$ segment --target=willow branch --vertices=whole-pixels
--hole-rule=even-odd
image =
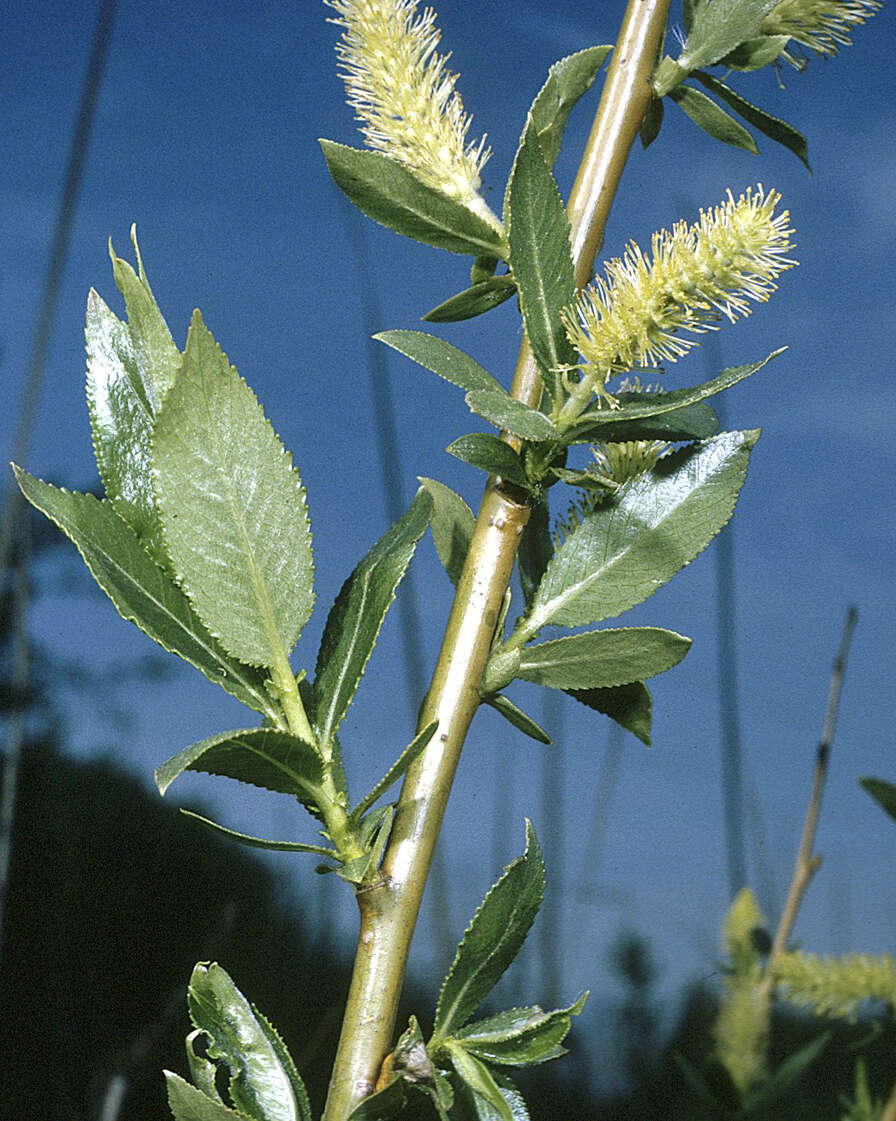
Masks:
[[[410,944],[436,842],[466,733],[480,701],[479,687],[502,601],[511,576],[520,538],[529,516],[529,506],[492,477],[487,485],[428,694],[421,711],[419,727],[437,719],[436,734],[407,775],[378,884],[365,886],[358,895],[361,923],[355,966],[323,1121],[344,1121],[356,1105],[374,1089],[383,1059],[391,1046]],[[651,100],[650,81],[666,24],[670,0],[629,0],[597,113],[568,205],[576,281],[581,287],[589,278],[624,165]],[[537,407],[543,386],[527,343],[523,342],[510,392],[520,400]]]
[[[829,767],[830,753],[839,705],[840,692],[851,639],[857,618],[857,608],[850,606],[845,620],[837,655],[833,664],[826,709],[821,738],[817,748],[812,788],[793,874],[784,908],[776,930],[763,979],[758,990],[759,999],[767,1003],[770,999],[774,984],[774,965],[778,957],[785,951],[790,940],[797,915],[808,886],[822,861],[821,856],[813,852],[823,792]]]

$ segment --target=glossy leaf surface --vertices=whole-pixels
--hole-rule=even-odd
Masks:
[[[25,497],[61,529],[77,547],[92,574],[124,619],[132,622],[164,648],[194,665],[207,677],[248,706],[276,720],[278,714],[265,687],[264,676],[255,668],[241,664],[206,630],[186,596],[143,550],[132,528],[122,519],[109,502],[97,500],[94,496],[56,488],[15,467],[16,478]]]
[[[517,400],[502,389],[496,390],[476,390],[467,393],[465,399],[472,412],[484,418],[497,427],[523,439],[537,441],[554,439],[559,435],[549,417]]]
[[[520,949],[542,902],[545,883],[543,858],[531,822],[526,822],[527,843],[525,854],[507,866],[502,876],[489,891],[469,925],[441,989],[435,1016],[435,1039],[441,1040],[453,1034],[466,1022],[492,989]]]
[[[652,627],[632,627],[588,632],[523,647],[518,674],[520,678],[553,688],[585,690],[623,685],[643,680],[664,672],[680,662],[690,648],[691,640],[668,630]]]
[[[525,329],[532,351],[549,391],[555,397],[557,369],[576,363],[576,355],[567,337],[560,315],[561,310],[573,304],[576,293],[570,242],[570,228],[564,204],[543,153],[534,126],[526,131],[516,158],[509,183],[505,216],[512,271],[517,284]]]
[[[567,1008],[546,1012],[537,1006],[509,1010],[461,1029],[455,1036],[469,1052],[486,1061],[506,1066],[521,1067],[533,1065],[559,1057],[566,1052],[561,1045],[571,1029],[573,1017],[581,1012],[587,997],[585,993],[579,1000]]]
[[[783,352],[780,348],[759,362],[726,369],[716,377],[698,385],[668,392],[641,393],[620,393],[616,395],[617,407],[583,414],[576,426],[564,435],[573,442],[600,442],[624,437],[615,435],[619,430],[616,426],[635,420],[665,415],[674,410],[682,410],[726,390],[762,369],[769,361]]]
[[[380,1090],[364,1099],[352,1112],[349,1116],[348,1121],[385,1121],[396,1116],[402,1109],[406,1100],[406,1083],[402,1078],[396,1077]]]
[[[147,393],[153,412],[157,411],[176,378],[181,362],[181,354],[174,343],[167,325],[156,303],[144,269],[136,236],[136,227],[131,228],[131,238],[138,264],[136,273],[129,263],[115,254],[110,242],[109,246],[115,283],[125,301],[129,333],[134,345],[134,353],[141,382]]]
[[[681,85],[672,90],[669,95],[690,118],[699,127],[713,138],[757,155],[758,151],[755,141],[749,131],[725,110],[705,94],[700,91],[688,86]]]
[[[164,794],[175,779],[186,770],[198,771],[230,778],[266,789],[295,796],[307,804],[313,788],[320,786],[323,778],[323,762],[315,749],[290,733],[273,728],[262,727],[221,733],[198,742],[186,748],[160,766],[154,774],[159,793]]]
[[[719,428],[718,418],[714,410],[703,401],[654,415],[631,419],[608,420],[595,423],[591,428],[576,429],[574,443],[607,443],[640,440],[660,440],[674,443],[707,438],[716,434]]]
[[[612,50],[612,46],[601,45],[584,49],[563,58],[551,66],[546,80],[531,106],[529,118],[534,127],[547,165],[552,168],[559,155],[563,136],[570,113],[578,101],[590,88],[601,66]]]
[[[514,1121],[514,1115],[499,1088],[486,1064],[460,1045],[451,1041],[448,1051],[453,1066],[459,1077],[473,1093],[475,1097],[483,1098],[501,1121]]]
[[[422,183],[405,167],[382,153],[356,149],[322,139],[321,144],[330,174],[351,201],[370,218],[402,235],[434,247],[465,254],[503,258],[506,252],[500,232],[465,205]]]
[[[504,303],[516,293],[516,285],[511,275],[501,274],[479,282],[447,299],[422,316],[423,320],[429,322],[455,322],[467,320],[482,314]]]
[[[168,561],[157,510],[152,478],[152,430],[155,410],[150,392],[144,384],[136,344],[127,325],[119,320],[94,290],[88,296],[85,334],[87,357],[87,394],[96,460],[106,494],[120,514],[134,530],[142,545],[158,564],[165,566]]]
[[[374,337],[442,378],[466,391],[487,390],[505,392],[499,382],[477,362],[463,351],[442,339],[424,332],[407,330],[390,330],[377,333]]]
[[[524,466],[518,454],[498,437],[488,433],[473,433],[454,440],[446,450],[457,458],[490,474],[500,476],[509,482],[525,487],[529,485]]]
[[[208,1096],[173,1072],[165,1071],[168,1104],[175,1121],[237,1121],[245,1116]]]
[[[208,628],[234,656],[249,664],[272,666],[292,649],[313,607],[313,568],[310,527],[301,480],[256,399],[208,331],[197,310],[193,315],[181,372],[157,417],[154,448],[155,484],[168,549],[181,584]]]
[[[432,511],[432,499],[426,490],[420,489],[408,510],[372,547],[343,585],[329,614],[319,649],[315,679],[312,688],[313,722],[322,747],[329,747],[354,695],[379,635],[383,622],[419,540],[428,528]]]
[[[613,498],[589,514],[555,552],[535,596],[525,628],[531,635],[547,623],[578,627],[611,618],[646,599],[703,550],[730,517],[746,475],[750,452],[758,437],[757,431],[723,433],[699,446],[687,447],[661,459],[653,470],[632,480]]]
[[[208,1036],[208,1054],[211,1059],[225,1066],[230,1074],[229,1091],[236,1109],[255,1121],[310,1121],[310,1110],[304,1088],[286,1049],[268,1022],[255,1011],[222,968],[215,963],[200,963],[194,968],[187,994],[190,1017],[195,1027]]]
[[[461,497],[445,485],[435,480],[421,477],[419,481],[431,496],[433,503],[433,513],[430,527],[438,556],[452,583],[457,585],[469,547],[475,523],[475,517],[471,509]]]

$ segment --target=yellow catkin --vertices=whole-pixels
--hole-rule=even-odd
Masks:
[[[862,24],[881,7],[880,0],[782,0],[761,20],[760,29],[764,35],[785,35],[807,49],[822,55],[834,55],[841,46],[851,45],[850,31],[856,26]],[[804,65],[799,58],[785,50],[783,57],[797,67]]]
[[[776,287],[775,278],[795,263],[788,255],[793,248],[789,212],[774,213],[781,196],[758,185],[735,200],[730,190],[723,204],[701,212],[699,221],[691,226],[682,221],[653,235],[649,257],[634,243],[630,243],[622,258],[612,259],[605,267],[605,275],[581,293],[574,309],[563,315],[568,338],[583,359],[579,377],[565,375],[569,398],[557,411],[562,426],[567,427],[584,409],[593,395],[607,399],[606,380],[624,372],[676,360],[697,343],[693,336],[717,328],[720,318],[734,319],[750,314],[750,301],[764,302]]]
[[[484,139],[469,144],[466,140],[471,121],[455,88],[457,76],[446,68],[448,56],[436,52],[441,37],[431,8],[418,13],[416,0],[324,0],[338,15],[331,21],[344,28],[337,50],[350,106],[355,110],[367,143],[404,165],[422,182],[468,206],[500,229],[500,224],[479,194],[482,168],[490,154]]]
[[[896,963],[891,955],[849,954],[838,958],[826,957],[795,951],[780,955],[775,962],[774,971],[777,990],[788,1002],[810,1009],[816,1013],[842,1017],[853,1017],[862,1002],[867,1000],[887,1003],[896,1011]]]

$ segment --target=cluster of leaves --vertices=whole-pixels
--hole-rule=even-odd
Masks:
[[[566,1054],[562,1044],[587,998],[587,992],[567,1008],[545,1011],[538,1006],[518,1007],[474,1021],[470,1020],[521,949],[543,899],[545,880],[542,854],[530,822],[526,823],[526,851],[508,866],[486,895],[466,931],[440,991],[431,1038],[426,1042],[415,1016],[385,1061],[377,1089],[352,1112],[351,1121],[383,1121],[396,1115],[410,1103],[428,1100],[442,1121],[451,1116],[471,1121],[528,1121],[528,1110],[505,1070],[540,1064]],[[236,1117],[257,1121],[312,1121],[305,1087],[282,1040],[264,1016],[248,1002],[219,964],[199,963],[192,974],[187,1001],[194,1030],[187,1036],[186,1049],[193,1085],[174,1073],[166,1072],[169,1102],[176,1121],[232,1121]],[[221,1096],[225,1085],[229,1103]]]
[[[414,330],[384,330],[376,338],[462,390],[469,410],[504,433],[474,432],[454,440],[447,451],[474,467],[499,478],[510,493],[523,495],[534,509],[520,546],[519,571],[526,607],[509,636],[504,636],[507,602],[482,687],[482,697],[526,733],[546,742],[548,736],[501,692],[516,677],[568,692],[583,703],[610,716],[649,744],[652,701],[643,680],[674,666],[686,654],[690,641],[673,632],[648,627],[593,631],[534,645],[529,642],[547,625],[581,627],[613,618],[647,598],[703,549],[731,516],[758,431],[718,433],[718,419],[706,400],[759,370],[768,360],[728,370],[694,387],[666,392],[621,392],[613,409],[591,407],[566,429],[555,422],[565,391],[559,372],[577,363],[561,317],[576,296],[568,219],[552,170],[571,108],[590,85],[610,48],[594,47],[556,62],[531,106],[505,193],[503,236],[464,206],[430,188],[423,189],[405,168],[383,155],[323,142],[330,170],[339,186],[364,213],[401,234],[437,247],[476,255],[474,277],[483,267],[483,255],[507,263],[507,273],[479,281],[423,318],[467,319],[517,292],[527,337],[545,388],[540,409],[517,400],[470,355],[437,336]],[[660,439],[688,445],[625,485],[565,466],[572,445]],[[460,497],[433,480],[423,480],[434,501],[433,532],[439,554],[451,579],[457,583],[472,532],[473,515]],[[548,525],[546,491],[558,482],[589,490],[587,513],[556,551]],[[470,223],[483,222],[477,237],[470,237]]]
[[[741,121],[791,151],[809,168],[806,138],[792,126],[749,101],[705,68],[715,66],[731,71],[748,72],[774,64],[786,53],[790,36],[765,33],[761,24],[780,0],[683,0],[683,16],[686,38],[678,59],[664,58],[657,70],[653,82],[655,95],[641,131],[642,142],[646,148],[658,136],[663,120],[663,98],[668,96],[702,129],[715,139],[756,154],[758,150],[754,137]],[[685,82],[693,78],[703,89]]]
[[[107,498],[60,489],[15,469],[23,494],[75,543],[88,567],[121,615],[263,717],[263,726],[225,732],[188,747],[159,768],[156,779],[161,793],[185,770],[206,771],[293,796],[324,824],[328,845],[262,840],[210,825],[249,845],[315,853],[348,880],[359,881],[374,875],[391,822],[391,810],[373,806],[408,767],[434,729],[423,728],[376,786],[350,810],[337,730],[354,695],[397,587],[431,518],[431,498],[421,490],[404,516],[374,545],[346,581],[327,619],[312,684],[294,676],[287,659],[312,611],[314,597],[311,537],[304,491],[298,475],[248,386],[233,369],[196,311],[183,354],[177,349],[149,287],[135,238],[139,272],[112,253],[115,280],[126,304],[127,323],[118,318],[95,291],[89,295],[86,326],[88,399],[97,461]]]

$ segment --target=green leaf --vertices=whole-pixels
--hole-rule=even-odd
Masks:
[[[402,235],[432,246],[463,254],[504,258],[507,252],[500,231],[462,203],[422,183],[407,169],[391,158],[378,152],[359,150],[326,140],[320,140],[330,174],[351,201],[370,218]]]
[[[403,1078],[396,1077],[380,1090],[364,1099],[352,1112],[349,1116],[348,1121],[386,1121],[399,1113],[405,1104],[406,1096],[406,1084]]]
[[[529,519],[524,529],[517,557],[521,586],[525,602],[528,607],[543,576],[554,550],[554,545],[551,533],[549,508],[546,498],[543,496],[532,505]]]
[[[391,330],[378,333],[372,337],[382,342],[456,386],[466,391],[491,390],[505,392],[499,382],[470,356],[441,338],[423,332],[407,330]]]
[[[526,821],[526,853],[506,867],[504,873],[488,892],[467,929],[441,989],[435,1015],[434,1041],[438,1042],[455,1033],[468,1019],[492,989],[521,948],[542,901],[545,883],[542,855],[531,822]]]
[[[529,483],[522,460],[516,451],[498,437],[488,433],[472,433],[454,440],[447,448],[448,453],[471,465],[524,488],[528,488]]]
[[[647,149],[657,138],[661,129],[664,117],[663,98],[653,97],[650,102],[639,131],[642,148]]]
[[[259,671],[236,660],[207,631],[184,594],[142,548],[133,530],[110,504],[87,494],[72,493],[38,480],[20,468],[13,467],[24,497],[56,524],[77,547],[92,574],[123,618],[135,624],[162,647],[184,659],[241,702],[275,720],[280,716],[265,687],[265,678]]]
[[[516,293],[516,285],[511,274],[501,274],[479,282],[447,299],[432,309],[421,317],[426,322],[454,322],[466,320],[482,314],[502,304]]]
[[[432,737],[438,725],[438,721],[432,721],[422,729],[402,752],[383,777],[354,808],[351,815],[354,820],[359,820],[367,811],[397,780],[403,776],[413,762],[421,753]]]
[[[582,1012],[588,993],[568,1008],[545,1012],[538,1006],[514,1009],[467,1026],[456,1033],[456,1038],[468,1052],[483,1060],[505,1066],[522,1067],[538,1064],[561,1056],[567,1052],[561,1045],[570,1031],[573,1017]]]
[[[896,819],[896,786],[881,779],[865,776],[858,779],[861,785],[869,795],[876,800],[889,816]]]
[[[584,690],[630,684],[662,673],[679,663],[690,648],[691,640],[668,630],[652,627],[633,627],[592,631],[523,647],[518,676],[534,683],[560,689]]]
[[[274,841],[238,832],[225,827],[188,809],[181,808],[181,813],[195,820],[215,832],[245,846],[264,850],[308,853],[338,860],[338,853],[334,850],[323,846],[287,841]]]
[[[289,653],[311,613],[313,602],[313,566],[310,528],[301,480],[252,392],[227,359],[196,311],[193,315],[181,372],[156,419],[154,455],[156,492],[169,553],[183,587],[206,626],[241,662],[272,667]]]
[[[430,527],[438,556],[452,583],[457,586],[470,544],[475,523],[475,516],[464,500],[448,487],[436,480],[420,477],[419,481],[433,500],[433,513]]]
[[[757,37],[762,19],[780,0],[712,0],[711,4],[705,3],[692,13],[693,22],[682,52],[677,64],[689,71],[716,63],[745,41]]]
[[[208,1097],[219,1103],[224,1104],[216,1086],[216,1065],[203,1055],[197,1054],[195,1048],[197,1041],[201,1041],[203,1052],[205,1047],[205,1038],[204,1033],[196,1029],[187,1035],[185,1042],[187,1059],[194,1085]]]
[[[128,328],[133,344],[138,373],[153,412],[157,411],[168,391],[175,382],[181,362],[181,353],[175,345],[165,321],[157,305],[144,270],[136,235],[136,225],[131,227],[131,238],[138,264],[138,274],[128,262],[116,256],[110,240],[109,249],[115,283],[124,299],[128,318]]]
[[[682,16],[684,29],[686,34],[690,34],[693,24],[695,15],[698,13],[700,7],[704,0],[682,0]]]
[[[191,1085],[178,1075],[166,1070],[164,1074],[166,1080],[168,1105],[176,1121],[232,1121],[245,1118],[244,1114],[238,1113],[208,1096],[200,1090]]]
[[[557,372],[561,367],[573,365],[577,358],[568,340],[559,312],[575,302],[576,291],[570,242],[570,227],[563,201],[543,154],[534,127],[530,126],[526,131],[515,161],[508,187],[505,221],[507,226],[511,268],[517,284],[527,338],[548,390],[555,398]]]
[[[446,1045],[451,1061],[458,1075],[475,1096],[482,1098],[489,1104],[501,1121],[514,1121],[513,1113],[486,1065],[454,1040],[448,1040]]]
[[[747,1116],[768,1116],[765,1112],[770,1104],[793,1087],[820,1054],[830,1040],[833,1032],[827,1031],[817,1037],[798,1051],[786,1058],[773,1074],[747,1095],[744,1102],[744,1109]]]
[[[700,445],[687,447],[660,460],[655,468],[621,487],[617,497],[584,516],[580,524],[553,555],[524,624],[527,635],[533,635],[547,623],[576,627],[611,618],[648,598],[701,551],[730,518],[746,473],[750,452],[758,437],[758,431],[725,432]]]
[[[85,333],[87,356],[87,397],[96,459],[106,494],[118,512],[134,530],[141,544],[159,565],[165,567],[169,562],[163,539],[153,487],[151,446],[154,409],[149,392],[143,382],[137,348],[128,326],[117,318],[95,291],[91,290],[88,298]]]
[[[785,50],[790,39],[788,35],[767,35],[763,34],[756,38],[744,41],[720,61],[727,67],[742,71],[753,71],[775,62]]]
[[[616,395],[617,407],[584,413],[574,428],[563,435],[566,440],[577,443],[590,443],[612,441],[624,438],[615,426],[634,420],[656,416],[683,409],[730,388],[758,371],[774,358],[781,354],[785,348],[780,348],[759,362],[725,369],[716,377],[698,385],[668,392],[621,393]],[[685,426],[693,421],[693,414],[685,414]],[[679,422],[673,418],[667,418],[671,426]],[[697,424],[706,422],[698,419]]]
[[[362,842],[365,846],[365,851],[362,856],[343,861],[337,866],[331,869],[335,874],[347,882],[354,884],[369,883],[374,879],[382,859],[390,835],[394,817],[394,807],[390,804],[372,813],[362,823]]]
[[[134,227],[131,232],[140,275],[109,246],[115,281],[125,301],[128,323],[120,321],[93,289],[89,294],[85,332],[87,355],[87,395],[96,459],[108,498],[137,534],[143,546],[163,569],[169,566],[152,484],[152,430],[154,417],[180,369],[181,357],[155,301],[144,270]]]
[[[199,963],[193,970],[187,994],[190,1017],[195,1027],[209,1036],[208,1054],[211,1059],[226,1067],[230,1075],[229,1093],[237,1110],[254,1121],[310,1121],[310,1110],[304,1088],[285,1047],[268,1022],[256,1012],[223,969],[215,963]]]
[[[698,439],[705,439],[716,434],[719,428],[718,416],[710,406],[702,402],[697,403],[655,415],[631,419],[612,420],[612,415],[588,428],[576,429],[572,443],[606,443],[642,440],[661,440],[675,443]]]
[[[312,689],[313,723],[324,753],[332,743],[339,725],[351,702],[375,645],[388,610],[395,598],[397,588],[406,571],[417,544],[428,527],[432,511],[432,498],[421,487],[407,511],[372,547],[343,585],[329,614],[318,653],[316,674]]]
[[[569,695],[581,703],[611,718],[622,727],[633,734],[647,746],[651,746],[652,700],[649,691],[642,681],[631,684],[602,689],[578,691],[570,690]]]
[[[551,738],[537,723],[507,697],[499,692],[482,697],[483,701],[498,712],[515,727],[529,737],[541,743],[548,744],[552,742]]]
[[[452,1115],[452,1121],[501,1121],[502,1115],[484,1098],[468,1087],[465,1083],[461,1083],[457,1097],[457,1106]],[[530,1116],[523,1098],[519,1091],[509,1078],[501,1071],[492,1068],[489,1072],[511,1112],[514,1121],[530,1121]]]
[[[734,118],[709,97],[693,87],[681,85],[670,91],[669,95],[690,118],[696,124],[713,138],[757,155],[758,149],[752,135]]]
[[[807,156],[807,141],[803,135],[787,123],[752,104],[726,85],[711,75],[698,71],[694,76],[708,89],[733,109],[745,120],[771,139],[785,147],[796,155],[811,172]]]
[[[558,439],[559,435],[549,417],[509,395],[503,388],[476,390],[467,393],[465,399],[472,412],[483,417],[497,427],[523,439],[536,441]]]
[[[584,49],[561,59],[550,67],[547,79],[530,107],[529,118],[536,131],[547,166],[553,167],[560,152],[562,139],[570,113],[578,101],[590,88],[602,64],[613,49],[611,45],[601,45]]]
[[[314,793],[323,781],[323,761],[315,749],[290,733],[270,727],[223,732],[185,748],[156,769],[155,780],[160,793],[164,795],[173,781],[186,770],[218,775],[277,792],[293,795],[310,808],[315,807]]]

